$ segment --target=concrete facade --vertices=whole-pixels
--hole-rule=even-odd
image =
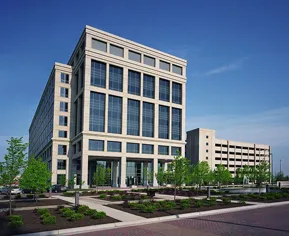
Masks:
[[[124,187],[140,183],[144,184],[143,180],[139,181],[142,174],[128,176],[127,167],[130,173],[132,169],[148,167],[153,173],[157,172],[159,166],[166,168],[166,163],[173,159],[175,150],[179,148],[184,156],[185,150],[185,137],[186,75],[186,61],[176,57],[131,41],[89,26],[86,26],[67,64],[55,63],[53,69],[29,130],[30,140],[29,155],[41,156],[43,160],[48,162],[53,174],[51,183],[58,183],[57,176],[63,174],[68,179],[76,177],[77,184],[81,183],[84,188],[92,184],[92,177],[96,165],[103,163],[112,170],[111,179],[111,186]],[[109,106],[111,97],[121,98],[122,104],[120,133],[111,132],[108,127],[113,117],[109,117],[112,111]],[[151,138],[143,134],[145,114],[144,103],[153,104],[153,134]],[[130,115],[128,105],[129,101],[134,101],[139,104],[137,117],[138,121],[137,127],[139,135],[128,135],[128,129],[134,123],[130,120],[136,117]],[[169,111],[168,120],[168,138],[159,137],[160,129],[159,122],[163,122],[159,117],[159,110],[162,106]],[[92,115],[92,109],[100,107],[99,103],[92,108],[91,101],[91,93],[104,95],[104,114]],[[117,90],[111,88],[113,73],[113,68],[121,68],[122,74],[122,89]],[[144,80],[146,76],[154,77],[153,97],[144,96]],[[135,87],[140,86],[139,94],[134,94],[128,90],[132,84],[128,81],[133,81],[132,71],[141,77],[139,83],[132,85]],[[104,131],[92,131],[92,118],[96,124],[103,115]],[[46,94],[50,90],[54,90],[49,98],[51,109],[49,119],[47,114],[42,114],[42,109],[47,110]],[[181,86],[180,102],[175,102],[174,86]],[[92,77],[98,82],[102,76],[106,77],[104,86],[97,86],[92,83]],[[108,145],[114,142],[120,144],[120,151],[110,151]],[[128,144],[138,144],[138,151],[133,153],[126,150]],[[95,62],[105,65],[104,73],[100,74]],[[142,147],[146,145],[153,145],[153,151],[148,154]],[[166,101],[158,96],[163,91],[169,94]],[[179,124],[173,117],[173,110],[179,113]],[[168,84],[169,89],[164,89],[160,83],[160,79]],[[61,111],[60,102],[66,103],[65,111]],[[160,146],[166,147],[167,153],[160,152]],[[89,149],[93,140],[99,145]],[[61,115],[67,124],[60,123]],[[154,177],[151,184],[158,185]],[[60,137],[60,132],[65,133],[65,137]],[[70,79],[63,83],[63,77]],[[48,127],[46,132],[42,131],[43,127]],[[181,137],[175,138],[177,132]],[[63,153],[63,146],[67,147]],[[138,163],[131,166],[133,162]]]
[[[271,147],[268,145],[258,144],[228,140],[220,139],[216,138],[216,131],[208,129],[198,128],[187,132],[186,156],[191,162],[195,164],[202,161],[207,161],[209,164],[212,170],[219,164],[225,165],[229,170],[234,177],[237,169],[246,165],[250,166],[254,166],[258,165],[261,160],[265,160],[271,164]]]

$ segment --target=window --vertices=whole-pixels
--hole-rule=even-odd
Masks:
[[[158,146],[158,154],[161,155],[169,155],[169,147],[167,146]]]
[[[141,54],[137,53],[138,52],[129,51],[128,59],[129,57],[129,59],[137,62],[141,62]]]
[[[112,141],[108,141],[107,144],[107,151],[112,152],[121,152],[121,142]]]
[[[208,160],[208,156],[206,156],[206,160]]]
[[[141,74],[138,72],[129,70],[128,73],[128,93],[138,95],[140,95],[140,88],[141,78]]]
[[[154,145],[146,144],[142,144],[142,153],[145,154],[153,154],[154,152]]]
[[[169,139],[169,107],[160,105],[159,108],[159,138],[168,139]]]
[[[68,103],[66,102],[60,102],[60,111],[67,112],[68,112]]]
[[[106,86],[106,64],[104,63],[92,60],[91,63],[91,85],[94,86],[105,88]]]
[[[93,39],[92,40],[92,48],[100,51],[107,52],[107,43],[99,40]]]
[[[206,153],[208,153],[208,150],[206,150]]]
[[[109,67],[109,89],[123,92],[123,68],[111,65]]]
[[[96,151],[104,151],[104,141],[100,140],[89,140],[89,150]]]
[[[140,124],[140,102],[136,100],[128,99],[127,118],[127,135],[132,135],[139,136]]]
[[[58,158],[57,163],[57,170],[66,170],[66,160],[59,160]]]
[[[111,44],[110,47],[110,54],[112,54],[116,56],[123,57],[124,55],[124,49],[122,48]]]
[[[60,184],[62,179],[67,177],[66,176],[65,174],[57,174],[57,184]]]
[[[76,154],[77,153],[76,144],[74,144],[73,147],[73,154]]]
[[[127,153],[139,153],[139,144],[135,143],[127,143]]]
[[[146,97],[151,98],[155,98],[155,77],[153,76],[148,75],[144,74],[143,79],[143,96]]]
[[[59,130],[59,137],[62,138],[67,138],[67,131]]]
[[[64,83],[69,84],[69,75],[64,73],[61,73],[61,82]]]
[[[207,139],[210,137],[207,135],[206,138]],[[216,143],[216,145],[217,145],[217,144]],[[221,146],[221,145],[220,144],[220,146]]]
[[[65,145],[58,145],[58,155],[66,155],[67,153],[67,146]]]
[[[208,144],[210,143],[206,142],[206,146],[210,145]]]
[[[181,140],[182,132],[182,110],[177,108],[172,108],[172,139],[175,140]]]
[[[169,103],[170,99],[170,82],[168,80],[160,79],[159,82],[159,99],[164,101],[168,101]]]
[[[79,141],[77,144],[78,153],[79,152],[83,151],[82,150],[82,141]]]
[[[64,88],[62,86],[60,89],[60,96],[63,97],[68,98],[68,88]]]
[[[149,137],[154,137],[154,104],[146,102],[143,102],[143,106],[142,129],[142,136]]]
[[[155,58],[154,58],[144,55],[144,64],[155,67]]]
[[[109,96],[108,117],[108,132],[110,133],[114,133],[121,134],[122,132],[122,99],[123,98],[110,95]]]
[[[67,126],[68,120],[69,119],[65,116],[59,116],[59,125],[62,126]]]
[[[105,118],[105,95],[100,93],[92,92],[90,94],[90,131],[93,131],[104,132]]]
[[[170,71],[170,64],[166,62],[162,61],[160,61],[160,66],[159,64],[160,68],[160,69],[168,71]]]
[[[173,65],[172,68],[172,72],[177,74],[182,75],[182,67],[175,65]]]
[[[181,147],[171,147],[171,155],[172,155],[176,156],[181,154]]]
[[[178,104],[182,104],[182,85],[178,83],[173,82],[172,85],[172,102]]]

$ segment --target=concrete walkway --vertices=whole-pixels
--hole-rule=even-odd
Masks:
[[[92,209],[96,209],[98,211],[104,211],[108,216],[123,222],[128,222],[132,221],[145,220],[146,218],[138,216],[128,213],[105,206],[95,202],[96,199],[86,198],[80,198],[80,199],[79,203],[82,205],[86,205],[90,208]],[[71,197],[57,196],[53,196],[56,198],[72,203],[74,203],[75,199]]]

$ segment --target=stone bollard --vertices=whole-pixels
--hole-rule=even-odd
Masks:
[[[210,190],[210,186],[208,186],[207,189],[207,198],[210,198],[211,195]]]
[[[76,208],[79,204],[79,192],[77,192],[79,191],[75,192],[75,206]]]
[[[270,191],[270,187],[267,183],[266,185],[266,193],[269,193]]]

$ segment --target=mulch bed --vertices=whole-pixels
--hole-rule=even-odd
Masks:
[[[140,197],[140,195],[126,195],[126,199],[115,200],[110,197],[112,196],[107,195],[107,197],[105,198],[95,197],[91,197],[96,199],[103,200],[113,202],[117,202],[126,200],[130,201],[131,200],[139,200],[144,199],[142,200],[147,200],[158,199],[155,197],[148,197],[148,195],[146,199],[145,197],[145,199]]]
[[[232,200],[239,200],[243,200],[247,202],[247,201],[252,202],[257,202],[268,203],[281,202],[285,201],[289,201],[289,199],[288,198],[284,198],[269,200],[255,199],[257,198],[248,199],[244,199],[236,198],[238,199],[234,198],[234,199],[232,197]]]
[[[13,200],[12,203],[12,208],[29,207],[47,206],[52,205],[58,205],[71,204],[68,202],[60,199],[42,200],[38,200],[37,202],[32,199],[24,200],[20,199],[22,200]],[[3,208],[8,208],[9,206],[9,202],[0,202],[0,209]]]
[[[238,207],[242,206],[246,206],[248,204],[237,204],[233,203],[226,205],[222,203],[217,203],[217,205],[211,206],[203,206],[199,208],[195,207],[191,207],[186,209],[182,209],[177,204],[177,207],[171,210],[165,211],[157,211],[153,213],[145,213],[141,212],[141,211],[123,207],[123,204],[116,204],[106,205],[106,206],[119,210],[126,212],[143,217],[148,218],[152,218],[166,216],[183,214],[197,212],[204,211],[221,209],[228,208]]]
[[[16,230],[13,230],[8,227],[8,221],[6,216],[0,216],[0,223],[1,235],[8,235],[23,234],[39,232],[44,231],[56,230],[63,229],[79,227],[95,225],[119,222],[119,221],[108,216],[102,219],[93,219],[88,216],[85,216],[84,219],[71,222],[67,219],[61,216],[60,212],[55,209],[48,209],[50,213],[56,217],[56,224],[52,225],[43,225],[41,221],[40,216],[36,214],[33,210],[21,211],[17,211],[17,215],[22,215],[24,225],[20,228]]]
[[[188,197],[199,196],[207,195],[207,191],[205,190],[196,191],[188,190],[177,190],[176,195],[179,196],[184,196]],[[174,190],[170,190],[164,189],[166,190],[160,190],[156,192],[159,194],[169,195],[173,195],[175,194]],[[214,190],[211,190],[211,195],[213,195],[220,194]]]

